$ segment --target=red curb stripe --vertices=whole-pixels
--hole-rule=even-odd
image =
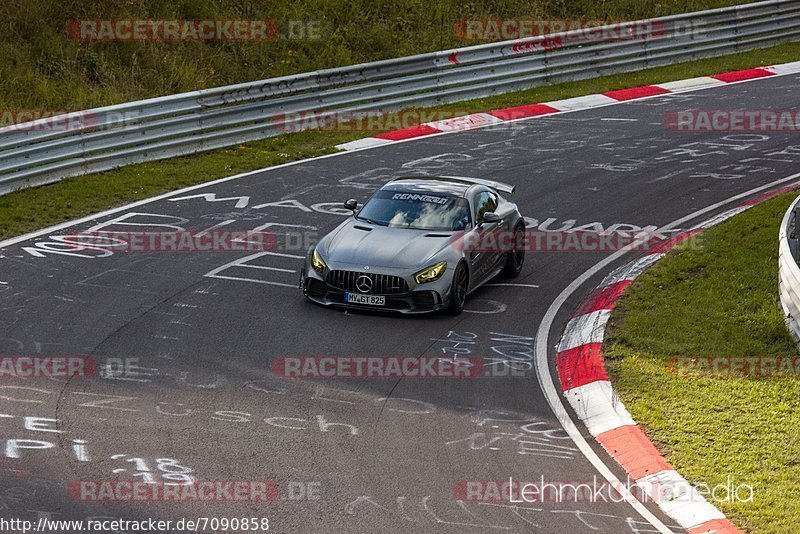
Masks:
[[[751,69],[748,69],[714,75],[710,77],[728,83],[771,76],[776,75],[773,72],[759,68],[755,68]]]
[[[781,194],[789,192],[798,188],[800,184],[791,184],[791,185],[760,195],[749,200],[740,205],[740,207],[748,206],[752,206],[761,202],[765,201]]]
[[[672,93],[668,90],[654,85],[611,91],[601,93],[604,95],[619,101],[625,101],[644,97]]]
[[[699,526],[693,527],[688,530],[689,534],[739,534],[740,532],[736,526],[732,522],[727,519],[716,519],[703,523]]]
[[[388,132],[374,136],[377,138],[395,141],[408,139],[433,134],[440,133],[440,130],[427,125],[418,125],[415,126],[399,130]]]
[[[545,104],[535,104],[531,105],[526,105],[490,111],[487,113],[502,120],[510,120],[528,117],[539,116],[559,112],[559,110]]]
[[[597,292],[596,291],[587,298],[574,314],[573,317],[586,314],[600,310],[610,310],[614,309],[616,302],[622,293],[632,282],[632,280],[625,280],[608,285]]]
[[[682,242],[699,233],[703,230],[698,228],[680,233],[669,239],[653,246],[650,251],[652,254],[661,253],[665,253],[667,252]]]
[[[638,425],[627,425],[599,434],[596,438],[606,450],[623,468],[633,480],[638,480],[644,477],[666,470],[674,469],[663,457]]]
[[[556,360],[557,372],[564,392],[587,384],[602,380],[609,380],[603,361],[602,352],[602,343],[588,343],[556,354]]]

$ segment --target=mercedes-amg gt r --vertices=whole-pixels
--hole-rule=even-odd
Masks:
[[[394,179],[375,192],[359,210],[356,199],[347,200],[343,205],[355,213],[308,250],[300,282],[301,291],[310,300],[321,304],[363,309],[415,313],[432,312],[443,308],[456,315],[463,310],[467,295],[499,274],[515,277],[521,272],[524,260],[525,223],[516,205],[502,197],[500,193],[513,194],[514,187],[503,183],[475,178],[418,176]]]

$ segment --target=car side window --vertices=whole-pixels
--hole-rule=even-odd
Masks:
[[[483,192],[478,195],[476,206],[477,206],[477,222],[482,223],[484,213],[489,212],[493,212],[498,208],[499,203],[497,195],[491,192]]]
[[[488,194],[490,202],[490,209],[486,211],[488,211],[495,212],[497,209],[499,205],[499,201],[498,197],[495,193],[491,192],[486,193]]]

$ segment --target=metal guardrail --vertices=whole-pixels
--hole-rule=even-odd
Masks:
[[[62,178],[106,170],[129,164],[162,159],[230,146],[305,128],[310,111],[319,119],[355,113],[381,113],[412,107],[425,107],[483,97],[543,85],[665,65],[754,49],[800,38],[800,0],[771,0],[763,2],[607,26],[606,30],[638,29],[643,38],[588,38],[584,29],[386,60],[168,96],[95,109],[0,129],[0,195],[26,187],[58,181]]]
[[[787,325],[796,341],[800,344],[800,268],[798,262],[800,251],[800,197],[798,197],[787,211],[782,221],[779,234],[779,292],[781,305],[783,309]]]

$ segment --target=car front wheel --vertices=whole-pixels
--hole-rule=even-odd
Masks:
[[[447,312],[453,315],[458,315],[463,311],[466,299],[468,288],[468,275],[466,267],[463,263],[459,263],[453,277],[450,300]]]

